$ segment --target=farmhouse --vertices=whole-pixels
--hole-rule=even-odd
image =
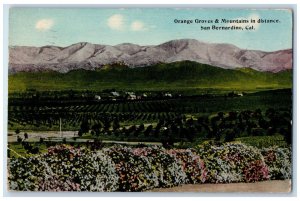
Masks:
[[[133,94],[131,94],[127,96],[127,100],[136,100],[137,98],[137,96]]]
[[[97,100],[101,100],[101,96],[99,95],[95,95],[94,99]]]
[[[170,93],[165,93],[164,96],[167,97],[172,97],[172,94]]]
[[[110,93],[115,97],[119,97],[120,95],[118,92],[114,91]]]
[[[134,95],[136,93],[132,92],[125,92],[126,95]]]

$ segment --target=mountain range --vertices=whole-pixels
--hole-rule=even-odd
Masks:
[[[21,72],[54,71],[62,73],[66,73],[72,70],[84,69],[87,70],[93,70],[101,68],[106,65],[117,64],[121,64],[132,68],[149,66],[162,63],[171,63],[181,61],[191,61],[227,69],[246,68],[250,68],[259,71],[264,71],[276,73],[282,71],[287,70],[292,68],[292,63],[293,53],[292,49],[281,50],[272,52],[268,52],[257,50],[250,50],[242,49],[230,44],[225,44],[207,43],[192,39],[182,39],[178,40],[173,40],[157,45],[142,46],[129,43],[125,43],[113,46],[109,45],[102,45],[83,42],[74,44],[67,47],[49,46],[38,47],[20,46],[9,47],[9,73]]]

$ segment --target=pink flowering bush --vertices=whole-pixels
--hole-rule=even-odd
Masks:
[[[115,146],[104,150],[112,159],[115,164],[115,168],[117,173],[119,177],[118,181],[118,186],[117,191],[141,191],[149,189],[158,186],[158,178],[154,173],[151,168],[151,164],[149,162],[146,157],[140,156],[134,154],[132,149],[128,147],[119,146]]]
[[[24,191],[115,191],[117,188],[118,177],[115,171],[115,165],[109,157],[101,152],[91,152],[85,149],[76,149],[72,147],[63,145],[48,148],[48,153],[35,156],[27,159],[19,158],[10,160],[9,165],[9,185],[11,190]]]
[[[269,172],[268,168],[265,164],[263,160],[257,160],[251,162],[243,169],[243,173],[245,181],[248,182],[254,182],[262,180],[269,178],[268,174]]]
[[[68,178],[60,179],[62,178],[56,175],[45,175],[45,177],[39,182],[38,186],[38,190],[41,191],[57,191],[55,192],[62,191],[80,191],[80,186],[79,184],[74,182]]]
[[[232,143],[228,143],[220,146],[208,145],[203,145],[198,148],[197,152],[204,161],[206,167],[208,172],[207,177],[207,182],[212,183],[219,183],[242,182],[252,182],[257,181],[264,180],[268,179],[268,168],[259,150],[253,147],[238,143],[234,144]]]
[[[175,156],[182,166],[184,172],[185,172],[187,179],[187,183],[192,183],[190,184],[199,183],[204,183],[206,179],[207,171],[205,167],[205,165],[203,161],[195,152],[190,149],[173,149],[168,151],[168,153]]]
[[[116,190],[118,177],[115,171],[114,164],[111,159],[100,151],[92,152],[86,149],[82,149],[70,147],[64,145],[48,148],[48,153],[43,155],[46,163],[52,167],[52,175],[60,175],[60,180],[65,181],[70,178],[80,186],[80,191],[112,191]]]
[[[291,179],[291,173],[292,169],[291,160],[291,151],[289,148],[271,147],[269,148],[265,148],[261,149],[261,152],[264,158],[265,162],[268,166],[269,167],[269,171],[270,179]]]
[[[158,180],[158,185],[154,187],[170,187],[179,185],[185,183],[187,183],[187,177],[180,162],[174,155],[175,154],[169,154],[164,148],[156,146],[151,146],[153,147],[136,148],[132,150],[135,155],[145,157],[149,162],[151,164],[151,168],[155,175],[157,176]]]
[[[47,174],[45,167],[41,162],[40,158],[38,157],[32,157],[27,159],[23,158],[12,158],[8,160],[8,182],[9,188],[10,190],[19,191],[38,191],[39,189],[38,185],[40,182]]]

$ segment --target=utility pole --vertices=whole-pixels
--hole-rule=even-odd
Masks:
[[[60,120],[60,133],[61,139],[63,136],[62,137],[61,125],[61,117]]]

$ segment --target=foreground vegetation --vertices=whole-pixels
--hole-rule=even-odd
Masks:
[[[143,191],[158,187],[170,187],[188,183],[220,183],[243,182],[252,182],[271,179],[291,179],[291,154],[289,148],[276,148],[276,147],[260,150],[256,148],[242,144],[227,143],[219,146],[208,144],[204,144],[193,149],[165,149],[157,146],[134,148],[119,146],[94,150],[73,147],[62,145],[49,148],[46,153],[26,158],[11,158],[8,163],[9,171],[9,189],[20,191]]]

